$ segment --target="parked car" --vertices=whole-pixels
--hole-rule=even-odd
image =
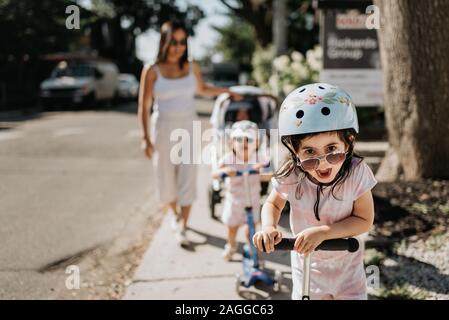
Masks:
[[[233,63],[216,63],[212,65],[212,81],[213,85],[221,87],[226,87],[237,86],[239,83],[239,68],[237,64]]]
[[[139,87],[139,82],[134,74],[121,74],[119,75],[118,90],[118,94],[120,98],[127,99],[137,99],[138,95]]]
[[[118,90],[118,81],[119,71],[116,65],[112,62],[101,60],[93,61],[63,61],[59,62],[52,72],[49,78],[42,82],[40,96],[43,103],[46,104],[58,102],[68,102],[76,104],[92,103],[93,104],[99,101],[111,101],[116,97]]]

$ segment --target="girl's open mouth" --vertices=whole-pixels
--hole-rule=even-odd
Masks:
[[[330,177],[332,170],[330,167],[329,169],[325,170],[321,171],[323,170],[316,170],[318,176],[323,179],[326,179]]]

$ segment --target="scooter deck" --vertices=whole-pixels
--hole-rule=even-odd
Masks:
[[[243,260],[243,279],[242,283],[244,287],[248,288],[254,285],[255,283],[260,281],[269,286],[274,285],[274,281],[269,274],[263,271],[258,268],[254,267],[254,263],[253,259],[244,255]]]

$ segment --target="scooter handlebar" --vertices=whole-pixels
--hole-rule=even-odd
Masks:
[[[232,177],[245,175],[243,174],[247,173],[250,175],[259,174],[260,172],[260,170],[250,169],[251,170],[237,171],[236,172],[235,176],[229,176],[229,175],[225,173],[221,173],[220,175],[220,179],[222,179],[222,180],[227,177]],[[270,167],[270,163],[269,162],[262,168],[265,168]]]
[[[349,238],[347,239],[332,239],[323,241],[315,250],[332,251],[343,251],[356,252],[359,248],[359,243],[357,239],[353,238]],[[284,238],[275,246],[275,250],[285,250],[289,251],[293,250],[296,238]],[[264,248],[264,252],[266,252],[265,247]]]
[[[317,248],[317,250],[334,251],[345,251],[354,252],[358,251],[359,247],[359,241],[355,238],[350,238],[346,239],[334,239],[323,241]]]
[[[227,177],[243,176],[246,171],[249,175],[259,174],[259,172],[258,170],[250,169],[252,170],[242,171],[236,171],[236,172],[235,176],[231,176],[225,173],[221,173],[220,176],[221,179],[223,179]]]

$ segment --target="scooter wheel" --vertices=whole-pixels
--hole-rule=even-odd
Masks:
[[[237,273],[235,276],[236,277],[235,282],[236,293],[239,295],[240,295],[240,291],[241,285],[242,283],[240,274]]]
[[[281,288],[283,280],[283,276],[281,271],[276,269],[274,279],[274,284],[273,289],[275,292],[279,292]]]

